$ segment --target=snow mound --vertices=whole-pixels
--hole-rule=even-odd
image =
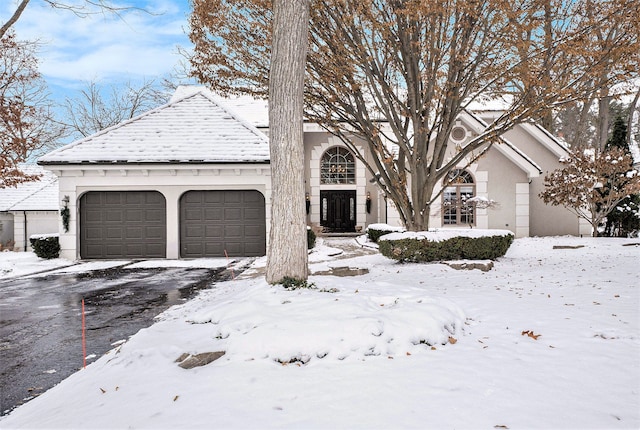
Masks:
[[[392,357],[406,354],[417,349],[454,343],[456,336],[462,334],[465,318],[463,311],[451,301],[443,298],[433,298],[417,289],[395,295],[382,295],[373,291],[369,294],[361,291],[357,282],[349,282],[349,290],[339,291],[316,285],[314,289],[285,290],[282,286],[271,286],[260,280],[249,288],[228,288],[213,304],[188,318],[192,324],[212,324],[212,337],[217,340],[214,348],[226,351],[226,360],[270,360],[281,363],[307,363],[312,360],[330,360],[361,359],[374,356]],[[317,277],[316,283],[332,277]],[[367,288],[362,280],[362,290]]]
[[[393,233],[387,234],[378,240],[391,240],[414,239],[422,240],[423,238],[433,242],[438,242],[448,240],[457,237],[465,237],[474,238],[496,236],[501,236],[514,235],[510,230],[492,229],[448,229],[434,229],[427,231],[415,232]]]

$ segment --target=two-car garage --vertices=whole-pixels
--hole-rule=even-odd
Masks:
[[[165,195],[157,191],[91,191],[82,195],[79,202],[79,233],[80,257],[86,259],[149,258],[165,258],[167,246],[167,207]],[[257,190],[188,190],[178,198],[180,258],[259,256],[266,254],[266,221],[264,196]]]

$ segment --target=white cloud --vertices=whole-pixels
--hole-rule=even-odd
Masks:
[[[74,81],[85,81],[94,79],[119,81],[123,79],[150,78],[170,73],[181,58],[177,53],[177,46],[190,47],[190,43],[185,32],[189,7],[188,0],[158,1],[113,1],[119,5],[133,5],[147,9],[150,13],[134,10],[122,12],[120,17],[110,14],[101,14],[80,18],[69,12],[54,9],[37,0],[29,5],[15,27],[19,39],[39,39],[43,45],[40,51],[40,69],[46,79],[73,87]],[[4,22],[15,8],[15,2],[9,2],[0,6],[0,22]]]

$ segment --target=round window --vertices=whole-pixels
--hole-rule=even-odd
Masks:
[[[460,126],[456,126],[452,129],[451,134],[451,139],[457,142],[461,142],[465,140],[467,136],[467,131],[464,127]]]

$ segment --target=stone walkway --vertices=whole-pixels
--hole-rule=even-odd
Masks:
[[[321,247],[335,249],[335,252],[328,252],[325,258],[316,259],[312,252],[310,256],[310,263],[319,263],[324,261],[348,259],[360,256],[376,254],[379,250],[364,246],[357,242],[355,237],[325,237],[319,236],[314,249],[320,251]],[[237,279],[244,279],[264,276],[266,268],[263,266],[255,266],[244,271]]]

